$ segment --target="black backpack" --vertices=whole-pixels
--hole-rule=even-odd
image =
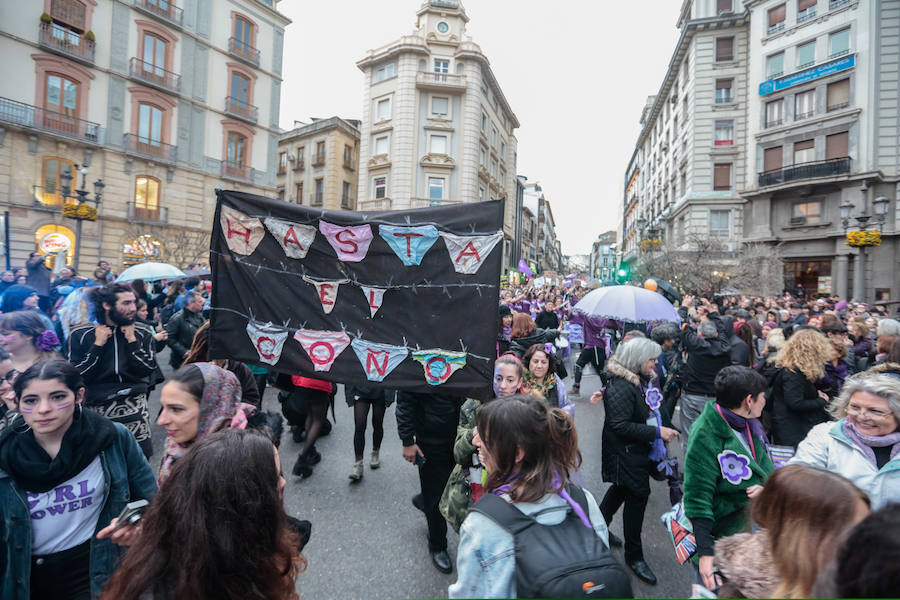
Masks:
[[[570,506],[548,508],[529,516],[495,494],[486,494],[469,509],[484,514],[514,536],[516,568],[516,595],[520,598],[633,598],[629,577],[593,529],[586,527]],[[533,517],[556,510],[567,510],[566,518],[558,525],[542,525]],[[568,484],[565,491],[582,507],[586,515],[589,511],[586,496],[581,488]]]

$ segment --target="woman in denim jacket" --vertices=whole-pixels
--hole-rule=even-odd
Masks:
[[[516,395],[497,399],[483,406],[477,413],[477,429],[473,442],[488,473],[484,488],[486,493],[497,494],[527,515],[532,515],[545,509],[570,505],[586,525],[590,526],[608,547],[608,530],[594,497],[585,489],[589,510],[587,515],[563,489],[580,462],[576,430],[570,416],[558,408],[552,408],[532,396]],[[488,517],[478,512],[470,512],[461,527],[457,557],[458,581],[449,587],[449,598],[516,598],[516,560],[513,536]],[[549,511],[535,517],[543,525],[558,525],[566,516],[566,511]]]
[[[151,498],[157,490],[152,471],[132,434],[124,427],[81,407],[85,391],[79,372],[63,359],[49,359],[36,363],[17,378],[14,388],[19,406],[0,433],[0,551],[0,596],[5,600],[58,599],[84,600],[97,597],[118,564],[119,544],[128,544],[136,534],[132,526],[115,530],[114,519],[130,501]]]

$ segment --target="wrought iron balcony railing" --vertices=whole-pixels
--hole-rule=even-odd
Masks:
[[[135,154],[150,158],[160,159],[165,161],[176,162],[176,146],[136,134],[124,134],[124,144],[126,152]]]
[[[229,40],[229,53],[233,56],[258,67],[260,63],[260,51],[243,41],[232,36]]]
[[[95,57],[95,42],[78,33],[57,24],[40,22],[39,45],[52,51],[80,61],[93,64]]]
[[[133,202],[127,202],[127,219],[131,222],[153,224],[168,224],[168,207],[163,207],[149,208],[145,206],[138,206]]]
[[[36,106],[26,104],[6,98],[0,98],[0,121],[14,124],[99,145],[105,144],[105,129],[99,124]]]
[[[183,9],[178,7],[171,0],[133,0],[134,6],[144,12],[161,19],[166,22],[179,28],[183,27]]]
[[[255,106],[232,96],[228,96],[225,100],[225,111],[226,113],[241,119],[256,123],[258,119],[258,108]]]
[[[763,187],[775,185],[801,180],[839,175],[850,172],[851,157],[842,157],[823,161],[807,162],[765,172],[759,173],[758,178],[759,187]]]
[[[181,76],[175,72],[169,71],[162,67],[142,60],[136,57],[130,58],[130,65],[129,72],[130,76],[155,87],[163,89],[165,91],[176,92],[180,91],[180,86]]]

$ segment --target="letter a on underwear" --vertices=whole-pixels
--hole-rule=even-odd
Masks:
[[[309,330],[301,329],[294,334],[294,338],[300,343],[310,358],[316,371],[329,371],[335,360],[351,342],[348,335],[342,332]]]
[[[318,281],[304,276],[303,280],[315,286],[325,314],[330,314],[334,307],[340,284],[349,283],[347,279],[339,280]]]
[[[408,349],[403,346],[398,346],[369,342],[359,339],[353,339],[351,345],[365,371],[367,378],[371,381],[381,382],[391,372],[408,356]]]
[[[418,226],[399,226],[379,225],[379,231],[380,235],[394,251],[401,260],[405,266],[419,266],[424,256],[438,238],[438,229],[432,225]]]
[[[412,352],[412,358],[423,365],[426,381],[431,385],[439,385],[445,383],[453,373],[466,365],[466,353],[449,351],[438,349],[430,349]]]
[[[385,289],[372,287],[360,286],[366,297],[367,302],[370,309],[371,317],[374,317],[377,312],[381,307],[384,294],[386,290]]]
[[[280,358],[283,349],[284,343],[288,336],[289,331],[282,327],[276,326],[271,323],[264,323],[249,321],[246,329],[247,333],[257,351],[260,361],[273,365],[277,363]]]
[[[373,237],[371,226],[367,224],[356,226],[344,226],[336,225],[323,221],[319,221],[319,229],[336,252],[339,259],[344,262],[360,262],[365,258]]]
[[[473,274],[477,272],[484,260],[503,237],[503,232],[499,232],[489,235],[460,236],[444,232],[439,233],[444,241],[455,269],[457,273]]]
[[[252,254],[264,236],[264,227],[259,219],[227,206],[221,205],[220,224],[228,246],[232,252],[246,256]]]
[[[264,221],[266,227],[279,243],[288,257],[296,259],[304,259],[316,235],[316,227],[301,224],[270,217],[266,217]]]

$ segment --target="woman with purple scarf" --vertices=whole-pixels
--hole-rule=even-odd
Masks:
[[[846,477],[871,497],[873,511],[888,502],[900,500],[900,375],[896,371],[884,370],[880,372],[873,369],[846,379],[841,396],[831,406],[832,414],[840,420],[816,425],[800,444],[790,464],[803,464],[823,468]]]
[[[477,427],[473,442],[478,449],[479,461],[486,469],[485,493],[497,496],[545,526],[557,525],[567,518],[568,511],[553,509],[570,508],[584,526],[591,529],[608,548],[607,527],[596,501],[589,492],[573,485],[570,478],[580,463],[577,434],[571,417],[561,409],[548,407],[545,402],[526,395],[515,395],[485,403],[477,413]],[[514,536],[482,512],[471,510],[462,525],[457,555],[458,581],[449,587],[449,598],[517,598],[516,558]],[[573,495],[585,501],[588,510]]]

